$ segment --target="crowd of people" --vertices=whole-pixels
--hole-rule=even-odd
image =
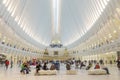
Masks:
[[[20,66],[21,68],[20,72],[24,74],[29,74],[29,72],[31,72],[30,66],[32,65],[35,66],[36,72],[37,73],[39,73],[39,70],[60,70],[60,66],[62,66],[59,64],[64,64],[66,67],[65,66],[66,70],[70,70],[73,69],[72,67],[74,64],[74,69],[85,69],[88,70],[93,67],[95,69],[101,69],[105,70],[107,74],[110,74],[108,67],[107,68],[104,64],[104,61],[102,60],[96,61],[92,60],[86,61],[87,60],[84,61],[72,59],[68,59],[70,60],[62,61],[46,61],[48,60],[44,61],[45,60],[41,61],[43,60],[30,61],[32,60],[24,62],[20,61],[18,61],[19,68]],[[13,66],[13,62],[12,59],[9,63],[9,60],[5,60],[5,67],[7,71],[8,68],[10,64],[10,68],[14,67]],[[118,58],[116,62],[118,69],[120,69],[120,58]],[[47,66],[50,64],[50,67]]]
[[[31,61],[27,61],[27,62],[22,64],[21,69],[21,71],[19,72],[26,74],[27,74],[31,71],[30,68],[31,65],[35,66],[37,67],[35,67],[36,69],[36,73],[38,73],[40,69],[41,70],[59,70],[60,68],[60,62],[58,61],[54,61],[56,62],[52,61],[51,62],[45,61],[38,61],[40,60],[36,61],[35,63],[31,63]],[[49,69],[48,64],[52,64],[51,65]],[[33,64],[34,64],[35,65],[33,65]]]

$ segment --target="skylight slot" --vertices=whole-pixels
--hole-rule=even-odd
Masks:
[[[55,33],[58,33],[59,31],[59,12],[60,8],[59,10],[60,4],[60,0],[53,0],[53,19],[55,31]]]

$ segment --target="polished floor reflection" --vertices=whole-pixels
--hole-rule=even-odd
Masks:
[[[33,70],[29,73],[31,74],[26,74],[24,75],[20,73],[20,68],[18,66],[14,66],[12,69],[10,68],[7,70],[4,69],[4,67],[0,67],[0,80],[120,80],[120,69],[119,71],[115,65],[110,66],[112,65],[108,65],[109,67],[110,73],[112,74],[108,75],[88,75],[87,71],[84,69],[79,70],[81,69],[76,70],[78,71],[77,75],[66,75],[66,71],[63,67],[65,66],[63,65],[62,65],[61,69],[58,73],[57,71],[57,75],[46,75],[38,76],[34,76],[35,70],[34,68],[30,69]]]

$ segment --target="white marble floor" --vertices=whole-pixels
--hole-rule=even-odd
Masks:
[[[78,74],[76,75],[66,75],[65,70],[61,70],[56,74],[58,75],[48,75],[34,76],[35,70],[36,69],[31,69],[33,70],[29,73],[31,74],[24,74],[26,75],[20,74],[20,68],[14,66],[12,69],[10,68],[7,70],[4,69],[4,67],[0,67],[0,80],[120,80],[120,70],[117,69],[116,66],[110,66],[109,69],[111,74],[109,75],[88,75],[87,71],[83,69],[82,70],[78,70]]]

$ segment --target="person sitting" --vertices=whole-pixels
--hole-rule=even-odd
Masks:
[[[81,68],[87,66],[82,62],[81,61],[80,70]]]
[[[66,69],[69,70],[71,69],[70,63],[67,63],[66,65]]]
[[[24,62],[21,66],[21,68],[20,72],[24,74],[25,74],[25,64]]]
[[[55,65],[53,63],[50,68],[50,70],[55,70]]]
[[[97,64],[96,64],[94,69],[100,69],[100,66],[98,62]]]
[[[89,64],[86,68],[86,70],[88,70],[92,67],[92,63],[90,61]]]
[[[48,70],[47,63],[44,63],[43,68],[43,70]]]
[[[31,71],[28,63],[25,63],[24,65],[24,69],[26,72],[26,74],[29,74],[30,70]]]
[[[39,71],[41,66],[39,62],[36,66],[36,73],[40,72]]]
[[[103,63],[101,66],[101,69],[105,70],[107,74],[111,74],[109,72],[109,70],[106,66],[105,67]]]

